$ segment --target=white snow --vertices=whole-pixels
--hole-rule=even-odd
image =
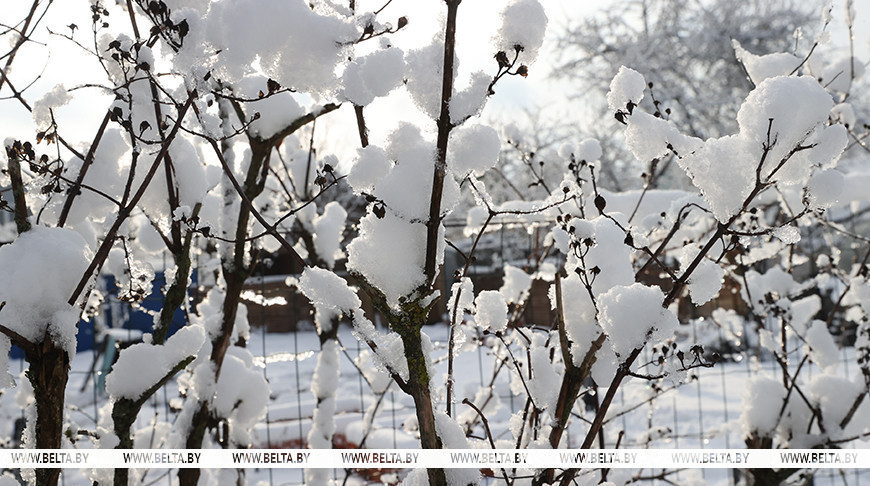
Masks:
[[[404,124],[390,134],[387,154],[397,162],[387,175],[375,185],[374,194],[386,204],[388,210],[407,220],[427,220],[432,187],[432,172],[435,162],[435,145],[423,138],[419,128],[409,124]],[[450,177],[445,177],[442,209],[447,210],[451,209],[458,199],[459,191],[458,184]]]
[[[300,0],[285,1],[279,0],[234,0],[213,3],[204,23],[206,40],[214,50],[220,50],[216,64],[220,78],[229,82],[235,81],[251,70],[255,60],[266,75],[277,81],[282,85],[300,90],[318,92],[337,83],[335,69],[343,59],[343,44],[358,37],[357,27],[337,16],[321,14],[309,7],[307,2]]]
[[[614,351],[620,358],[625,358],[635,349],[642,347],[648,339],[659,340],[669,336],[678,325],[677,317],[669,310],[662,307],[664,296],[658,287],[648,287],[638,282],[629,286],[615,286],[598,298],[602,326],[607,334]]]
[[[392,163],[388,157],[386,151],[380,147],[375,145],[369,145],[368,147],[357,149],[358,155],[348,175],[348,181],[356,193],[371,191],[374,185],[386,176],[392,167]]]
[[[454,91],[450,101],[450,117],[452,123],[459,125],[469,118],[479,115],[485,105],[489,92],[489,86],[492,79],[490,75],[482,71],[478,71],[472,74],[470,81],[467,87],[458,91]]]
[[[762,172],[766,176],[770,175],[774,167],[780,163],[788,153],[796,147],[817,127],[825,123],[834,104],[830,96],[812,77],[803,76],[799,77],[779,77],[768,79],[758,85],[749,95],[738,111],[737,119],[740,130],[740,136],[746,139],[753,146],[750,153],[760,154],[762,145],[768,143],[768,130],[771,142],[776,141],[769,153]],[[751,165],[748,169],[757,165],[759,158],[749,161]],[[794,99],[800,99],[802,103],[795,103]],[[733,169],[744,169],[745,165]]]
[[[7,302],[0,312],[0,323],[19,334],[32,343],[39,343],[46,339],[50,339],[71,354],[75,354],[77,327],[80,311],[67,303],[88,265],[91,255],[86,243],[78,233],[68,229],[33,226],[31,230],[22,234],[11,244],[0,246],[0,264],[5,276],[0,282],[0,302]]]
[[[72,98],[63,84],[57,84],[54,88],[47,92],[33,104],[32,118],[37,127],[41,130],[48,129],[52,121],[51,110],[68,104]]]
[[[324,206],[323,213],[313,220],[313,225],[315,232],[313,236],[314,243],[319,257],[331,268],[335,265],[336,260],[343,258],[344,254],[341,246],[347,213],[340,203],[335,201],[331,201]]]
[[[511,60],[514,54],[514,46],[522,46],[523,51],[520,57],[524,63],[530,63],[535,60],[542,45],[546,31],[548,20],[545,10],[538,0],[515,0],[506,7],[501,13],[502,23],[499,33],[497,44],[498,49],[506,52]]]
[[[339,368],[339,349],[336,340],[330,339],[324,343],[318,356],[314,374],[312,378],[311,390],[318,402],[312,418],[312,427],[308,435],[309,448],[331,448],[333,435],[335,431],[335,423],[333,419],[336,403],[336,392],[340,375]]]
[[[843,150],[843,132],[839,125],[818,130],[826,122],[833,103],[830,96],[812,77],[775,77],[764,80],[749,95],[738,111],[739,134],[708,140],[697,150],[680,158],[679,163],[688,173],[694,185],[699,188],[719,222],[726,222],[740,210],[754,185],[756,169],[761,162],[765,146],[769,148],[760,172],[762,181],[769,179],[791,184],[803,181],[809,174],[813,166],[827,164]],[[817,143],[814,147],[793,152],[803,144]],[[794,103],[794,99],[801,99],[802,103]]]
[[[574,155],[577,160],[584,160],[588,162],[593,162],[599,160],[603,154],[601,146],[598,140],[589,138],[591,139],[583,139],[577,146]]]
[[[807,193],[810,205],[813,208],[827,209],[833,206],[839,202],[839,198],[845,186],[845,177],[843,173],[835,169],[827,169],[813,173],[807,186]]]
[[[773,235],[784,243],[788,245],[795,244],[799,242],[801,238],[800,231],[796,227],[788,225],[778,227],[773,230]]]
[[[843,377],[821,374],[813,377],[808,386],[810,400],[824,411],[824,424],[829,433],[840,428],[839,424],[845,417],[857,397],[864,387],[862,379],[860,384]],[[866,418],[860,421],[866,422]],[[859,419],[860,415],[856,414]]]
[[[837,103],[831,110],[830,116],[833,121],[842,124],[848,128],[854,128],[857,120],[856,114],[853,106],[849,103]]]
[[[490,330],[494,332],[502,331],[506,328],[508,309],[504,296],[499,291],[482,291],[475,300],[475,306],[476,310],[475,319],[477,323],[481,328]]]
[[[406,67],[406,87],[414,102],[428,117],[434,120],[439,117],[441,108],[442,77],[444,53],[443,41],[439,38],[435,38],[429,46],[407,52],[405,56]],[[454,65],[458,69],[458,62]]]
[[[627,146],[637,159],[644,162],[667,155],[672,149],[667,146],[670,145],[676,153],[681,155],[690,153],[698,148],[700,144],[700,140],[681,134],[671,122],[648,114],[638,109],[629,118],[628,127],[625,132]]]
[[[827,373],[831,373],[835,371],[840,359],[840,354],[837,346],[824,321],[815,320],[803,336],[805,340],[811,356],[814,362]]]
[[[254,113],[259,113],[259,118],[250,124],[249,131],[252,135],[265,139],[274,135],[287,126],[294,120],[304,114],[304,110],[296,101],[290,93],[283,92],[264,99],[242,104],[245,109],[245,113],[249,120],[254,117]],[[235,87],[235,96],[251,99],[257,99],[260,93],[268,94],[267,77],[260,75],[250,75],[241,80]]]
[[[646,82],[643,76],[635,70],[621,66],[617,73],[610,84],[610,90],[606,96],[609,108],[614,112],[627,110],[627,104],[630,102],[636,105],[642,100],[644,91],[646,87]]]
[[[468,172],[473,171],[479,175],[494,166],[498,161],[501,146],[499,136],[493,128],[485,125],[475,124],[476,125],[464,126],[453,130],[448,148],[448,165],[457,178],[463,178]]]
[[[522,304],[528,296],[532,283],[532,277],[523,270],[510,264],[504,264],[504,279],[503,284],[499,291],[504,297],[507,304]]]
[[[742,63],[753,82],[757,85],[766,79],[781,76],[786,76],[790,74],[801,64],[801,60],[793,54],[787,53],[775,53],[763,55],[755,55],[743,48],[736,39],[732,39],[732,43],[737,59]]]
[[[136,400],[147,390],[156,384],[179,363],[190,356],[195,356],[200,349],[205,338],[205,332],[201,326],[189,325],[184,327],[170,337],[164,345],[155,345],[143,343],[137,343],[123,350],[120,354],[110,373],[106,378],[106,389],[114,397]]]
[[[372,284],[382,291],[391,305],[397,304],[399,297],[409,294],[426,280],[423,270],[426,240],[425,226],[421,224],[409,223],[388,212],[382,220],[371,214],[367,214],[359,223],[360,236],[352,241],[348,246],[348,268],[361,274]]]
[[[778,381],[767,375],[761,375],[750,378],[746,383],[742,401],[742,410],[740,421],[744,436],[755,435],[762,437],[771,437],[786,391]]]
[[[527,378],[527,386],[536,406],[546,410],[554,410],[558,399],[561,380],[560,374],[550,359],[550,349],[544,345],[544,335],[535,335],[536,340],[533,344],[530,351],[530,365],[533,371],[531,379]],[[558,365],[560,369],[563,367]]]
[[[260,368],[254,365],[253,356],[248,349],[235,346],[230,346],[227,350],[216,387],[214,399],[212,405],[218,415],[227,419],[230,426],[230,438],[237,444],[246,445],[250,444],[252,439],[251,433],[254,425],[265,416],[267,404],[269,399],[269,387]]]
[[[343,96],[357,106],[364,106],[370,104],[375,98],[385,96],[402,83],[405,67],[403,50],[392,47],[387,49],[377,51],[371,54],[357,58],[346,67],[343,76]]]
[[[714,262],[704,259],[695,269],[689,278],[687,286],[691,297],[692,302],[696,305],[702,305],[716,297],[720,290],[724,281],[725,270]],[[684,263],[688,265],[688,260]]]
[[[338,311],[350,312],[360,307],[361,303],[355,292],[350,288],[345,280],[329,270],[311,267],[306,267],[299,281],[300,290],[310,299],[315,306],[329,308]]]

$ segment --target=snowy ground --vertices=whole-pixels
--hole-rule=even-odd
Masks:
[[[606,447],[613,447],[621,431],[626,430],[620,446],[624,448],[647,448],[647,437],[653,435],[649,448],[743,448],[738,421],[745,380],[771,364],[752,365],[745,361],[720,364],[711,369],[697,369],[700,379],[677,388],[666,386],[654,403],[648,401],[654,391],[648,383],[637,380],[627,382],[612,406],[605,441]],[[253,334],[248,346],[259,358],[273,391],[267,418],[253,429],[254,448],[299,447],[309,430],[315,401],[309,389],[319,343],[313,331],[284,334]],[[341,343],[345,346],[335,418],[338,436],[357,445],[363,436],[362,412],[374,402],[375,398],[350,361],[363,350],[347,328],[340,332]],[[372,448],[416,448],[416,440],[402,426],[413,414],[413,402],[394,386],[384,396],[377,415],[374,429],[366,438],[366,446]],[[75,356],[68,390],[69,418],[85,429],[91,429],[107,398],[95,390],[92,380],[82,387],[93,361],[93,353],[87,352]],[[457,403],[466,397],[472,398],[482,384],[488,384],[492,377],[493,360],[484,347],[461,355],[457,361]],[[508,420],[513,410],[523,407],[521,401],[509,393],[508,374],[501,373],[494,384],[502,405],[487,415],[495,439],[511,439]],[[169,383],[143,410],[137,425],[141,431],[151,429],[154,416],[161,421],[175,419],[168,403],[177,395],[176,383]],[[280,485],[302,483],[302,471],[253,469],[245,472],[249,484]],[[11,442],[15,419],[22,415],[15,403],[15,390],[0,396],[0,437],[6,445]],[[729,470],[683,471],[668,478],[678,484],[698,484],[695,480],[704,479],[707,484],[734,484]],[[843,472],[833,471],[817,478],[816,484],[870,484],[870,473],[854,470]],[[425,329],[436,343],[437,355],[445,355],[446,328],[438,326]],[[171,485],[174,474],[154,470],[147,473],[143,484]],[[576,448],[584,437],[586,425],[578,418],[566,434],[571,445]],[[87,471],[65,470],[62,485],[87,485]],[[850,350],[845,350],[840,368],[847,375],[857,371]],[[592,419],[579,400],[575,412]],[[367,484],[358,476],[346,484]],[[342,479],[346,472],[337,469],[333,477]],[[446,371],[446,360],[437,364],[439,371]],[[460,403],[458,414],[469,409]],[[80,441],[79,446],[89,448],[87,441]],[[12,363],[11,370],[19,369],[19,363]],[[819,371],[808,366],[807,374]],[[158,449],[161,444],[144,444]],[[140,433],[140,440],[151,435]],[[867,447],[867,442],[852,446]],[[661,471],[646,471],[645,476]]]

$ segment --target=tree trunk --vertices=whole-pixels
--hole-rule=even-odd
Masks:
[[[226,284],[220,333],[212,342],[212,353],[210,358],[214,366],[215,374],[215,383],[217,383],[224,358],[227,350],[230,346],[242,289],[251,269],[254,265],[253,260],[245,266],[245,258],[248,247],[247,241],[248,229],[251,213],[247,205],[241,204],[235,230],[235,241],[231,254],[222,257],[222,270]],[[252,157],[244,184],[245,195],[252,201],[263,191],[272,145],[251,139]],[[193,417],[186,445],[190,449],[200,449],[206,430],[214,421],[209,410],[208,401],[203,401]],[[180,486],[196,486],[200,475],[200,470],[196,468],[186,468],[179,471]]]
[[[174,255],[177,268],[175,280],[166,293],[160,315],[160,319],[152,335],[152,343],[156,345],[164,343],[175,312],[182,304],[187,295],[187,284],[191,269],[190,249],[193,235],[188,234],[182,245],[180,254]],[[119,438],[118,449],[133,449],[133,441],[132,428],[139,413],[147,398],[155,393],[158,388],[151,388],[137,400],[123,398],[115,402],[113,406],[112,415],[115,433]],[[116,468],[114,476],[114,486],[126,486],[129,482],[129,470],[125,468]],[[177,367],[170,375],[164,378],[163,382],[182,368]],[[192,360],[184,360],[188,363]]]
[[[420,436],[422,449],[442,449],[442,443],[437,433],[430,389],[430,379],[427,360],[422,348],[421,331],[422,325],[426,320],[427,314],[426,310],[414,305],[414,309],[405,309],[402,322],[394,328],[401,336],[408,365],[409,374],[407,383],[408,391],[414,401]],[[444,469],[427,469],[429,486],[447,486]]]
[[[60,449],[63,431],[65,390],[68,379],[70,359],[65,350],[59,347],[46,335],[44,341],[36,344],[33,348],[26,352],[26,359],[29,365],[26,374],[33,387],[37,416],[34,432],[36,449]],[[56,486],[59,480],[60,468],[40,468],[36,471],[36,484],[43,486]]]

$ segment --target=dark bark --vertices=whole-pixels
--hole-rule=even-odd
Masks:
[[[35,442],[34,447],[38,449],[60,449],[63,430],[65,388],[68,381],[70,358],[66,351],[55,344],[47,334],[42,343],[37,343],[24,353],[29,366],[26,375],[33,387],[37,416],[34,430]],[[56,486],[59,478],[60,468],[41,468],[36,470],[36,485]]]
[[[195,357],[189,356],[174,366],[168,373],[136,399],[122,398],[116,401],[112,410],[112,415],[114,430],[120,441],[116,449],[132,449],[134,444],[132,432],[132,428],[142,407],[149,398],[176,374],[192,362]],[[114,476],[114,486],[120,486],[128,484],[130,471],[126,468],[116,468]]]
[[[436,429],[433,406],[429,387],[431,378],[429,375],[427,359],[422,348],[421,329],[426,320],[428,313],[428,309],[422,308],[415,304],[412,309],[404,309],[401,321],[396,325],[392,326],[401,336],[408,365],[407,393],[414,399],[422,449],[442,449],[442,443]],[[443,469],[428,469],[427,472],[430,486],[446,486],[446,477]]]

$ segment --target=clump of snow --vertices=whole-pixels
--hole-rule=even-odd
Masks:
[[[855,81],[863,77],[865,69],[864,64],[860,59],[844,56],[831,62],[825,66],[821,72],[820,79],[820,83],[832,92],[845,93],[851,89]]]
[[[835,371],[840,360],[837,346],[824,321],[815,320],[806,332],[804,336],[807,345],[811,356],[814,362],[827,373]]]
[[[173,190],[179,194],[179,205],[193,207],[204,199],[207,192],[213,185],[208,179],[203,161],[197,148],[186,137],[178,136],[174,140],[170,147],[169,153],[172,159],[174,171],[173,178],[174,185]],[[149,185],[144,196],[140,201],[140,205],[145,213],[157,220],[170,217],[166,177],[155,177]],[[115,191],[122,191],[123,185],[123,178],[120,184],[113,176],[110,187]],[[146,171],[137,171],[135,184],[143,183]],[[109,167],[117,166],[119,161],[111,161]],[[100,175],[99,178],[88,183],[93,184],[106,176]],[[91,173],[96,171],[89,171],[86,181],[91,180]],[[120,174],[126,174],[126,169],[122,166]],[[143,157],[139,157],[139,163],[143,163]],[[113,205],[112,212],[117,209]]]
[[[201,326],[187,325],[170,337],[164,345],[155,345],[143,343],[137,343],[122,351],[113,367],[111,372],[106,378],[106,389],[114,397],[136,400],[147,390],[156,384],[178,364],[188,357],[196,355],[205,340],[205,332]]]
[[[343,96],[357,106],[364,106],[370,104],[375,98],[384,96],[402,83],[405,69],[404,54],[401,49],[391,47],[356,59],[347,66],[343,75]]]
[[[835,169],[829,169],[815,172],[808,182],[807,190],[808,201],[812,209],[827,209],[839,202],[839,198],[845,186],[845,178],[842,172]]]
[[[585,139],[578,144],[574,153],[576,160],[584,160],[588,162],[593,162],[599,160],[603,154],[601,146],[598,140],[589,138],[591,139]]]
[[[230,439],[236,444],[247,445],[251,443],[251,433],[255,424],[265,416],[266,408],[269,398],[269,388],[261,369],[254,364],[253,356],[249,350],[236,346],[230,346],[226,353],[215,390],[215,394],[212,405],[216,413],[220,416],[226,418],[230,427]]]
[[[607,334],[614,352],[621,358],[625,358],[635,349],[641,348],[650,339],[659,340],[668,336],[679,325],[676,316],[669,310],[662,307],[664,296],[660,288],[644,286],[638,282],[628,286],[617,285],[599,297],[599,305],[602,326]]]
[[[610,109],[615,112],[622,111],[626,111],[629,101],[635,105],[639,104],[642,99],[646,84],[644,77],[636,71],[622,65],[610,84],[610,89],[606,96]]]
[[[95,153],[93,165],[102,169],[88,171],[83,183],[100,188],[103,192],[119,199],[122,195],[126,176],[121,166],[123,160],[130,160],[126,153],[130,148],[124,133],[114,128],[109,128],[105,132]],[[89,221],[100,222],[113,215],[117,208],[114,204],[101,196],[90,191],[83,191],[76,199],[68,215],[67,225],[78,229]],[[75,177],[81,170],[84,161],[73,157],[66,165],[67,177]],[[48,208],[59,214],[63,203],[59,200],[55,205]],[[164,194],[163,201],[167,200]]]
[[[813,377],[809,384],[808,389],[811,402],[823,412],[824,425],[827,430],[839,430],[839,424],[846,416],[852,405],[863,389],[863,379],[860,384],[839,376],[821,374]]]
[[[476,124],[456,129],[451,133],[451,142],[448,147],[448,165],[452,170],[456,177],[461,178],[471,171],[480,174],[497,164],[501,147],[498,135],[494,129],[485,125]]]
[[[407,78],[406,87],[416,105],[433,120],[439,118],[441,107],[442,77],[444,53],[443,41],[439,38],[435,38],[431,44],[420,49],[409,51],[405,57],[407,68],[406,74]],[[458,69],[458,62],[453,66]]]
[[[629,249],[623,242],[625,235],[613,221],[604,217],[599,217],[589,221],[573,218],[569,223],[574,230],[574,238],[590,239],[593,243],[586,253],[584,266],[572,253],[568,253],[568,260],[566,266],[569,276],[561,280],[562,292],[563,316],[567,334],[572,342],[571,353],[575,365],[580,366],[592,343],[602,331],[595,323],[596,309],[583,282],[575,271],[592,271],[597,268],[598,272],[592,284],[592,294],[596,299],[616,286],[628,286],[634,284],[634,274],[630,261]],[[593,370],[594,376],[598,370],[607,375],[615,357],[610,349],[599,351],[597,363]],[[560,228],[556,228],[553,233],[558,246],[559,234],[563,234],[565,241],[562,250],[567,252],[567,246],[571,236]],[[550,287],[550,297],[551,307],[555,309],[557,304],[556,285]],[[663,302],[660,298],[658,306]],[[602,377],[596,374],[596,379]]]
[[[435,153],[434,144],[423,138],[418,127],[408,124],[403,124],[390,135],[387,153],[396,163],[385,177],[375,185],[374,194],[384,202],[388,210],[407,220],[427,220],[432,187],[432,169],[435,163]],[[446,177],[444,182],[442,210],[451,210],[459,198],[459,186],[452,177]]]
[[[259,118],[250,124],[248,131],[253,135],[263,139],[269,138],[288,126],[293,121],[304,114],[303,110],[290,93],[282,92],[261,100],[254,101],[243,104],[248,119],[254,118],[255,113],[259,113]],[[268,93],[268,79],[261,75],[250,75],[238,82],[235,95],[249,99],[256,99],[262,93]]]
[[[686,170],[695,185],[701,192],[716,217],[720,221],[726,221],[737,212],[751,191],[754,178],[754,170],[750,165],[758,163],[750,153],[750,145],[745,141],[735,135],[716,139],[708,140],[700,149],[679,160],[680,165]]]
[[[520,304],[525,301],[529,294],[532,283],[532,277],[520,268],[505,263],[504,268],[504,279],[503,284],[499,291],[504,297],[507,304]]]
[[[359,223],[359,236],[348,245],[348,269],[362,275],[385,294],[391,305],[395,305],[400,297],[409,294],[424,282],[423,266],[426,248],[426,232],[424,224],[428,217],[432,187],[432,171],[435,161],[433,144],[423,138],[418,127],[408,124],[402,124],[390,135],[386,153],[388,157],[396,161],[385,176],[375,184],[371,194],[381,201],[371,203],[369,212]],[[445,177],[442,197],[442,211],[450,211],[457,204],[459,197],[459,186],[453,177]],[[439,264],[443,259],[443,240],[439,240],[436,260]]]
[[[835,166],[837,161],[848,143],[848,134],[844,125],[836,124],[831,126],[819,127],[806,138],[805,146],[812,146],[812,150],[802,150],[793,155],[788,163],[777,173],[776,180],[789,184],[804,184],[814,168],[819,167],[825,169]]]
[[[504,296],[499,291],[482,291],[477,297],[475,301],[475,306],[476,310],[475,319],[479,326],[484,329],[488,329],[494,332],[502,331],[506,328],[508,309]]]
[[[545,336],[536,334],[530,352],[532,376],[527,382],[528,389],[535,404],[539,409],[554,410],[558,399],[561,378],[550,358],[550,350],[545,344]]]
[[[778,227],[773,230],[773,235],[777,238],[784,243],[788,245],[795,244],[800,241],[801,237],[799,230],[793,226],[786,225]]]
[[[435,411],[435,426],[437,433],[445,448],[454,449],[469,449],[470,447],[465,431],[453,418],[440,411]],[[480,470],[471,468],[448,468],[444,470],[447,480],[447,484],[478,484],[481,478]],[[424,484],[428,484],[427,480]]]
[[[768,155],[763,172],[764,176],[770,174],[772,169],[792,150],[797,146],[817,127],[825,123],[834,104],[830,96],[812,77],[803,76],[799,77],[780,77],[768,79],[761,83],[749,95],[738,111],[737,119],[740,130],[740,135],[754,145],[754,152],[760,155],[762,145],[776,140]],[[794,99],[800,99],[802,103],[795,103]],[[750,164],[757,164],[757,158]]]
[[[488,209],[484,206],[480,205],[481,206],[475,206],[469,209],[466,214],[466,223],[463,232],[466,237],[472,237],[482,231],[484,225],[489,217],[490,213]]]
[[[849,103],[839,103],[831,109],[830,117],[834,122],[842,124],[847,128],[854,128],[857,118],[853,106]]]
[[[371,351],[364,348],[354,360],[355,364],[371,387],[372,391],[376,394],[384,393],[392,382],[390,375],[376,366]]]
[[[454,91],[449,104],[451,122],[457,125],[462,123],[469,118],[479,114],[483,108],[489,93],[489,86],[492,79],[491,76],[482,71],[478,71],[472,74],[471,79],[467,87],[459,91]]]
[[[840,125],[823,128],[833,104],[831,97],[813,78],[803,77],[777,77],[764,80],[749,95],[738,111],[739,134],[708,140],[690,154],[684,154],[678,161],[691,178],[694,185],[698,187],[718,220],[725,223],[739,211],[754,186],[756,169],[761,162],[764,147],[768,147],[761,173],[762,182],[769,178],[789,184],[803,181],[815,165],[827,164],[841,152],[844,145]],[[810,148],[794,152],[797,146],[816,145]],[[795,103],[794,99],[801,99],[802,103]]]
[[[628,126],[625,133],[627,146],[637,159],[644,162],[667,155],[672,150],[681,155],[689,153],[697,149],[700,145],[700,140],[682,135],[670,121],[655,117],[647,113],[637,110],[630,116]]]
[[[522,59],[528,63],[534,61],[543,42],[548,22],[546,12],[538,0],[515,0],[504,9],[501,14],[502,22],[498,38],[498,49],[507,52],[510,57],[516,46],[521,46],[523,50]]]
[[[312,427],[308,435],[309,448],[331,448],[333,435],[335,431],[335,424],[334,420],[336,391],[340,375],[339,366],[340,351],[336,340],[330,339],[324,343],[318,356],[314,374],[312,377],[311,390],[318,402],[312,418]]]
[[[43,130],[47,129],[52,122],[51,111],[52,110],[65,105],[72,99],[63,84],[59,84],[49,91],[36,101],[33,106],[32,117],[38,129]]]
[[[205,298],[196,307],[196,313],[191,315],[191,322],[200,325],[206,330],[209,341],[213,340],[221,331],[222,319],[222,308],[225,295],[224,291],[218,286],[215,286],[210,289]],[[250,325],[247,319],[247,308],[244,304],[240,304],[237,311],[233,329],[233,343],[241,337],[246,338],[250,328]]]
[[[380,147],[373,145],[368,146],[357,150],[358,155],[348,175],[348,181],[356,193],[371,191],[374,185],[386,176],[392,167],[392,163],[388,157],[386,151]]]
[[[696,305],[702,305],[711,300],[717,296],[724,282],[725,271],[722,267],[707,259],[703,259],[693,271],[688,280],[688,289],[692,302]],[[683,255],[680,260],[682,267],[687,267],[696,256],[699,251],[695,248],[686,247]]]
[[[400,336],[394,332],[390,332],[385,334],[379,335],[376,341],[378,351],[373,357],[375,364],[389,372],[398,374],[404,380],[408,380],[409,374],[407,359],[405,358],[404,345]]]
[[[356,294],[348,285],[346,281],[331,271],[307,266],[299,280],[300,291],[317,307],[323,307],[341,311],[350,312],[360,307],[361,302]]]
[[[740,422],[745,436],[770,437],[776,424],[785,394],[785,390],[778,381],[767,375],[753,376],[747,381],[742,399],[742,411]]]
[[[344,59],[345,44],[359,37],[356,26],[338,16],[324,15],[310,8],[307,1],[299,0],[236,0],[213,3],[206,19],[205,29],[207,41],[214,50],[220,50],[217,62],[218,73],[221,79],[231,82],[238,80],[251,69],[255,60],[264,73],[284,86],[292,87],[304,91],[321,91],[326,87],[335,86],[338,81],[335,75],[336,66]]]
[[[379,219],[373,214],[368,214],[361,220],[359,225],[360,235],[348,245],[348,268],[361,274],[372,284],[382,291],[392,305],[396,304],[400,296],[407,295],[426,281],[423,269],[425,255],[426,237],[425,225],[407,222],[388,212],[383,219]]]
[[[464,318],[464,313],[473,311],[474,299],[474,290],[473,281],[468,277],[463,277],[460,281],[453,284],[451,290],[447,305],[448,312],[452,313],[456,308],[455,320],[452,321],[455,326],[460,324]]]
[[[71,355],[75,353],[77,326],[80,313],[78,309],[67,302],[88,266],[91,256],[85,240],[77,233],[69,229],[33,226],[31,230],[22,234],[10,244],[0,246],[0,266],[5,274],[0,284],[0,302],[6,301],[6,305],[0,312],[0,323],[19,334],[32,343],[39,343],[48,338]]]
[[[313,224],[315,232],[313,236],[315,247],[319,257],[331,268],[334,266],[336,260],[343,258],[344,254],[341,245],[344,227],[347,216],[346,210],[337,201],[330,201],[324,208],[323,213],[313,220]]]
[[[595,267],[599,267],[600,271],[592,286],[594,295],[598,295],[617,285],[629,285],[634,282],[634,273],[631,264],[629,249],[624,243],[625,236],[622,230],[610,219],[603,217],[597,217],[591,221],[594,228],[595,244],[588,252],[585,259],[587,268],[591,269]]]
[[[766,79],[781,76],[790,75],[801,63],[801,59],[794,55],[789,53],[775,53],[764,55],[755,55],[744,49],[736,39],[732,39],[732,46],[738,61],[742,63],[753,83],[757,85]]]
[[[758,311],[763,312],[763,307],[766,300],[765,295],[769,294],[776,300],[787,298],[792,292],[798,288],[798,284],[791,275],[779,267],[772,267],[763,275],[753,270],[748,271],[746,274],[747,289],[743,289],[742,294],[746,302],[755,307]],[[751,303],[747,295],[747,291],[751,299]]]

